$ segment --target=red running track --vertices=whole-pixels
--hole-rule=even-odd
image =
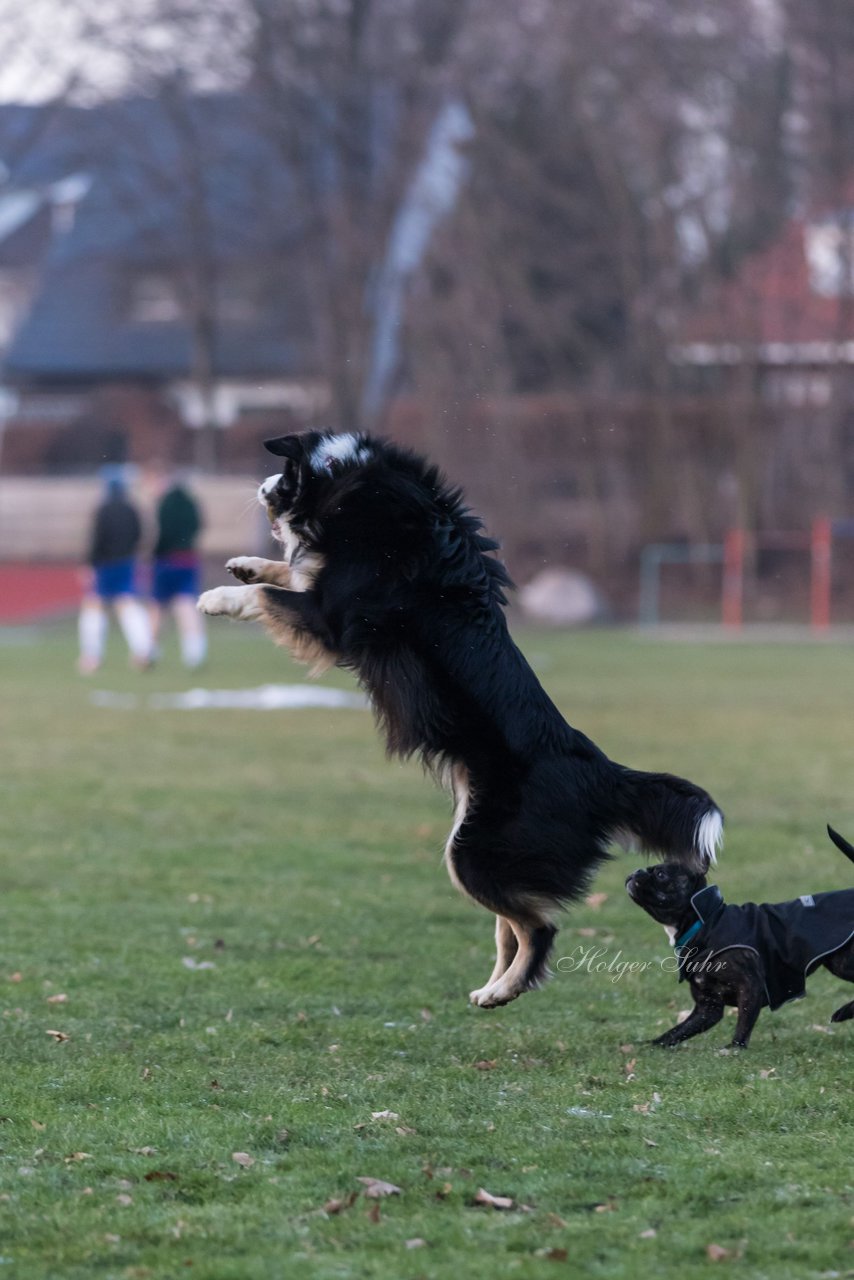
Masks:
[[[81,597],[80,571],[76,565],[11,562],[0,564],[0,625],[32,623],[74,612],[78,608]]]

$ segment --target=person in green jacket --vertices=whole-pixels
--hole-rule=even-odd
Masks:
[[[207,639],[203,619],[194,606],[199,593],[200,561],[197,543],[204,524],[199,506],[179,476],[171,476],[166,481],[157,505],[157,536],[153,554],[152,591],[152,628],[156,646],[166,610],[171,609],[176,624],[182,660],[185,666],[192,669],[202,666],[207,656]]]

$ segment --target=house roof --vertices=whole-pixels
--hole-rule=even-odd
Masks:
[[[747,258],[735,278],[711,289],[683,328],[684,339],[671,353],[677,362],[701,365],[737,364],[748,358],[769,364],[829,364],[854,361],[854,271],[849,257],[847,284],[844,280],[847,250],[854,250],[854,211],[843,208],[789,221],[773,244]]]
[[[182,116],[171,116],[160,102],[138,99],[88,109],[72,108],[52,112],[0,190],[0,269],[28,266],[39,275],[29,310],[23,315],[4,358],[4,375],[11,382],[74,381],[129,377],[160,379],[189,375],[192,361],[191,331],[185,322],[146,323],[128,306],[128,281],[151,271],[167,277],[180,268],[204,270],[201,254],[209,255],[219,274],[251,265],[271,279],[299,238],[292,178],[252,121],[249,101],[236,95],[215,95],[182,103]],[[298,272],[261,292],[251,322],[221,320],[215,344],[216,373],[228,377],[292,376],[312,372],[312,357]],[[0,158],[11,134],[32,124],[32,111],[0,107]]]

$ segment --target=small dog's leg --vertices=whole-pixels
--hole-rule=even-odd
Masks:
[[[263,616],[261,589],[256,586],[221,586],[205,592],[198,598],[197,607],[201,613],[211,616],[225,616],[239,621],[258,620]]]
[[[533,923],[509,919],[510,924],[517,941],[517,950],[511,964],[497,980],[471,995],[472,1002],[482,1007],[493,1007],[506,1004],[540,983],[546,975],[546,964],[557,930],[555,926],[544,920]]]
[[[682,1022],[649,1043],[661,1047],[673,1047],[690,1038],[706,1031],[717,1024],[724,1015],[724,1002],[710,1001],[702,1003],[698,1001],[688,1017]]]
[[[762,988],[752,985],[748,987],[742,987],[738,992],[738,1014],[735,1032],[731,1044],[732,1048],[747,1048],[751,1034],[762,1008]]]
[[[495,931],[496,947],[496,961],[492,972],[486,984],[481,988],[470,993],[470,1001],[475,1004],[480,1004],[481,998],[509,968],[518,950],[518,943],[510,921],[497,914]]]
[[[226,570],[244,584],[258,584],[262,583],[288,588],[291,584],[291,569],[285,562],[249,556],[240,556],[229,559],[225,566]]]
[[[838,1023],[854,1018],[854,1000],[853,1000],[839,1008],[831,1015],[831,1022]]]

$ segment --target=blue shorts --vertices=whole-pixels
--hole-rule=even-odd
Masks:
[[[199,567],[197,562],[184,560],[179,562],[166,558],[154,560],[152,583],[152,597],[159,605],[168,603],[177,596],[197,596],[199,592]]]
[[[96,594],[102,599],[110,600],[119,596],[136,594],[136,584],[135,561],[131,558],[112,562],[94,567],[95,585]]]

